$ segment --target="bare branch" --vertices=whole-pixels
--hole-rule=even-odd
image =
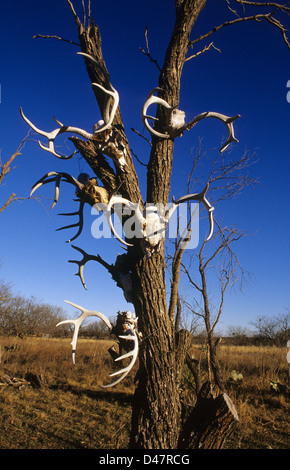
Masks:
[[[88,0],[88,24],[90,23],[91,19],[91,0]]]
[[[197,153],[193,158],[192,170],[191,171],[188,178],[187,188],[189,193],[192,192],[192,188],[199,182],[200,178],[204,180],[205,176],[204,175],[200,176],[197,170],[202,167],[200,163],[203,158],[207,163],[207,165],[210,165],[210,170],[207,176],[207,180],[210,186],[209,192],[215,195],[215,200],[211,195],[211,202],[213,205],[220,201],[238,196],[246,186],[251,186],[259,182],[258,178],[251,178],[246,170],[256,163],[256,156],[255,152],[251,153],[247,151],[237,160],[229,159],[230,153],[223,155],[218,154],[210,161],[206,151],[202,152],[201,143],[200,144]]]
[[[85,7],[84,0],[82,0],[83,16],[83,25],[85,29],[86,26],[86,11]]]
[[[268,22],[278,28],[282,35],[284,41],[288,48],[290,49],[290,44],[286,34],[286,30],[287,31],[283,25],[276,19],[269,16],[270,17],[266,18]]]
[[[194,54],[190,56],[185,59],[185,62],[190,60],[200,55],[209,50],[210,50],[211,47],[215,49],[216,50],[221,53],[221,50],[216,47],[215,47],[213,42],[210,43],[210,44],[206,46],[200,51],[195,54]]]
[[[136,134],[147,142],[152,148],[152,144],[149,139],[148,139],[144,136],[138,131],[133,128],[131,128],[132,131],[136,133]]]
[[[40,38],[49,38],[56,39],[62,41],[67,42],[69,43],[77,46],[80,47],[80,44],[70,40],[65,39],[55,35],[43,35],[40,34],[33,36],[33,39]]]
[[[18,146],[17,150],[11,156],[7,161],[8,162],[2,163],[0,156],[0,185],[9,172],[13,170],[15,168],[11,168],[11,165],[16,158],[21,155],[21,153],[30,134],[30,132],[28,132],[28,133],[22,140]],[[4,211],[13,201],[27,199],[25,198],[16,198],[16,194],[12,193],[7,200],[0,209],[0,213]]]
[[[141,164],[143,166],[148,167],[148,165],[142,162],[134,152],[131,148],[130,150],[132,155],[135,157],[139,164]]]
[[[14,199],[15,197],[15,193],[12,193],[8,199],[5,203],[0,209],[0,213],[4,211],[10,204]]]
[[[207,33],[194,40],[188,42],[190,47],[191,47],[198,42],[207,38],[221,29],[225,27],[234,25],[242,22],[249,21],[257,21],[255,22],[267,21],[271,24],[278,28],[282,34],[285,43],[290,50],[290,44],[286,34],[286,28],[276,19],[272,16],[277,12],[268,12],[270,13],[252,15],[245,17],[238,17],[233,20],[225,22],[214,28]],[[268,6],[273,6],[277,8],[284,13],[290,11],[290,7],[287,7],[274,3],[270,5],[271,1]],[[260,4],[255,4],[255,1],[248,4],[256,6],[263,6]],[[237,3],[246,3],[242,1]]]
[[[225,22],[216,27],[215,27],[207,33],[201,36],[194,40],[190,41],[190,47],[191,47],[198,42],[205,39],[209,37],[213,34],[217,32],[221,29],[228,26],[232,26],[232,25],[246,21],[260,21],[264,19],[268,15],[260,14],[258,15],[254,15],[246,17],[238,18],[237,18],[233,20]]]
[[[183,269],[187,276],[189,283],[194,286],[194,288],[200,292],[201,294],[202,290],[201,287],[194,281],[190,273],[188,268],[187,267],[184,263],[181,263],[181,265]]]
[[[71,1],[69,0],[67,0],[67,2],[70,8],[74,18],[79,28],[81,25],[81,23],[79,18],[76,13],[73,5]]]
[[[151,62],[153,62],[156,66],[158,69],[160,73],[161,71],[161,69],[156,59],[153,59],[150,52],[149,48],[148,35],[148,26],[146,26],[144,36],[145,36],[146,48],[146,52],[143,48],[139,47],[139,48],[143,54],[149,58]]]
[[[277,8],[283,12],[290,12],[290,7],[285,6],[289,4],[289,2],[288,2],[284,5],[282,5],[276,2],[260,2],[244,0],[234,0],[236,3],[241,4],[244,8],[244,5],[248,5],[258,7],[268,7],[268,6]]]
[[[180,278],[180,273],[181,261],[185,250],[187,246],[190,241],[191,236],[191,232],[189,228],[191,222],[190,220],[187,227],[184,232],[183,236],[179,238],[174,256],[172,264],[172,270],[171,291],[169,307],[169,317],[173,320],[174,316],[179,297],[178,294],[178,290]]]

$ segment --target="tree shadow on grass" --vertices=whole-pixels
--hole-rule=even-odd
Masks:
[[[66,384],[56,384],[49,387],[52,390],[58,390],[65,391],[69,392],[78,396],[84,395],[96,400],[104,400],[110,402],[118,402],[123,405],[128,404],[132,405],[133,397],[133,393],[129,394],[129,393],[114,391],[90,390],[92,389],[83,388]]]

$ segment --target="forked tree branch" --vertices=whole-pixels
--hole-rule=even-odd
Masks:
[[[204,48],[196,53],[190,56],[185,59],[185,62],[190,60],[204,53],[212,48],[221,53],[221,50],[216,47],[212,41],[211,43],[206,46],[204,46]]]
[[[4,211],[10,204],[11,202],[15,200],[16,193],[12,193],[8,199],[3,205],[0,209],[0,213]]]
[[[158,69],[160,73],[161,71],[161,69],[156,59],[153,59],[150,52],[149,48],[148,33],[148,26],[146,26],[144,36],[145,36],[146,48],[146,52],[143,48],[139,47],[139,48],[143,54],[149,58],[151,62],[153,62],[156,66]]]
[[[11,166],[13,162],[17,157],[21,155],[21,153],[30,134],[30,132],[28,132],[27,136],[23,138],[19,145],[17,149],[10,157],[5,163],[2,163],[1,158],[0,156],[0,185],[2,184],[4,179],[8,174],[8,173],[14,169],[14,166],[12,169]],[[0,213],[4,211],[13,201],[28,199],[26,198],[19,198],[21,197],[16,198],[16,194],[12,193],[7,200],[0,209]]]
[[[70,8],[74,18],[79,28],[81,26],[81,22],[78,16],[75,11],[74,7],[71,1],[69,0],[67,0],[67,2]]]
[[[290,7],[285,6],[289,4],[289,2],[285,3],[287,4],[282,5],[276,2],[260,2],[244,0],[233,0],[237,3],[243,6],[246,5],[247,5],[258,7],[266,7],[271,6],[269,7],[274,7],[282,11],[287,13],[290,12]]]

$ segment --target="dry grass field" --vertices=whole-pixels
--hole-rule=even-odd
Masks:
[[[79,339],[75,367],[71,360],[70,339],[28,338],[23,339],[0,337],[1,352],[0,375],[0,449],[126,449],[128,445],[131,411],[131,401],[134,391],[134,371],[122,382],[112,389],[105,389],[101,386],[109,381],[109,374],[115,368],[107,351],[112,342]],[[287,386],[288,374],[288,364],[286,360],[286,348],[243,346],[225,346],[220,347],[220,356],[224,377],[228,384],[228,391],[234,402],[240,417],[240,425],[227,443],[227,449],[288,449],[290,432],[289,415],[289,389],[274,390],[270,385],[270,380]],[[234,369],[243,375],[243,381],[231,381],[231,373]],[[204,354],[202,347],[196,346],[193,352],[197,358]]]

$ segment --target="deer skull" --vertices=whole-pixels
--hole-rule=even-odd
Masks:
[[[228,132],[228,136],[226,141],[220,149],[222,153],[232,141],[238,142],[234,135],[233,121],[241,116],[238,115],[231,117],[215,112],[205,112],[198,115],[186,124],[185,121],[185,112],[178,110],[176,106],[171,107],[164,99],[154,96],[154,92],[161,91],[161,88],[154,88],[149,94],[145,103],[142,109],[142,121],[147,130],[154,136],[164,139],[175,138],[183,135],[184,131],[191,129],[199,121],[206,118],[214,118],[219,120],[226,124]],[[157,131],[150,126],[148,119],[157,121],[159,119],[147,114],[147,109],[153,104],[161,105],[164,109],[166,116],[164,131],[163,133]]]
[[[209,187],[208,183],[203,191],[199,193],[190,194],[178,199],[177,201],[173,201],[170,208],[164,211],[161,205],[159,206],[151,204],[147,205],[144,210],[141,209],[140,204],[133,203],[120,196],[114,196],[111,198],[107,207],[108,221],[113,235],[123,244],[127,246],[133,246],[133,244],[129,243],[121,238],[116,231],[111,219],[113,207],[116,204],[122,204],[130,212],[134,212],[133,218],[130,223],[134,223],[135,227],[134,233],[135,237],[141,239],[141,246],[145,254],[148,256],[159,249],[160,243],[164,238],[168,222],[180,203],[191,200],[195,200],[203,203],[207,210],[210,224],[210,232],[207,239],[208,241],[211,237],[213,232],[213,217],[212,213],[214,209],[206,198],[206,193]],[[125,236],[127,227],[125,221],[124,228]],[[132,238],[128,236],[128,230],[127,233],[127,238]]]

